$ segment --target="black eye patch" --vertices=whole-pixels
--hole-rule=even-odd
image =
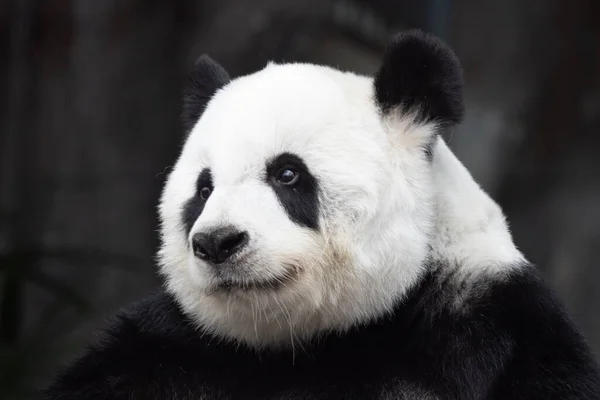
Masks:
[[[184,204],[181,216],[182,222],[185,228],[185,232],[187,236],[192,228],[195,222],[201,214],[208,199],[213,190],[214,190],[211,172],[209,168],[205,168],[200,173],[196,182],[195,194]]]
[[[310,172],[303,160],[299,157],[290,153],[283,153],[268,162],[266,168],[266,175],[267,183],[271,186],[285,210],[291,220],[299,225],[313,229],[318,229],[319,202],[318,195],[318,181]]]

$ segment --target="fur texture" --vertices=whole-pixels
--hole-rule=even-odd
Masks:
[[[185,131],[188,132],[193,128],[202,114],[208,102],[220,88],[229,82],[231,78],[226,70],[207,55],[203,54],[196,60],[194,68],[188,78],[188,83],[185,89],[183,102],[182,119]]]
[[[254,351],[208,335],[201,336],[170,295],[160,293],[123,312],[97,345],[70,367],[46,393],[46,399],[158,399],[181,400],[212,399],[356,399],[376,399],[431,400],[435,399],[588,400],[600,398],[597,370],[586,346],[563,312],[560,305],[529,266],[508,272],[502,280],[490,279],[484,275],[470,282],[468,304],[456,309],[454,302],[456,294],[464,290],[450,278],[429,273],[391,313],[374,324],[353,329],[342,336],[331,335],[292,349]]]
[[[410,120],[405,128],[397,117],[382,119],[373,98],[372,80],[325,67],[302,64],[270,65],[260,72],[234,80],[216,93],[191,133],[165,187],[160,207],[163,245],[160,251],[160,264],[169,290],[200,328],[221,337],[258,347],[292,344],[330,330],[343,331],[356,324],[364,323],[389,311],[424,272],[433,220],[431,164],[424,155],[423,146],[437,132],[434,125],[414,125]],[[232,226],[249,233],[249,245],[218,272],[196,257],[190,249],[191,236],[199,232],[209,231],[221,226]],[[301,172],[300,182],[292,188],[274,187],[271,179],[276,170],[289,164]],[[206,201],[198,201],[198,178],[210,169],[212,193]],[[275,291],[220,290],[221,283],[244,288],[257,285],[278,285],[282,280],[285,286]],[[184,213],[194,217],[181,220],[181,210],[191,208],[196,210]],[[222,118],[234,111],[236,118]]]
[[[376,100],[383,112],[387,113],[395,111],[405,115],[413,113],[420,123],[428,123],[435,122],[442,125],[451,125],[461,121],[464,113],[462,90],[463,83],[462,70],[455,54],[442,42],[438,38],[421,31],[415,30],[399,34],[391,40],[385,53],[383,62],[374,81]]]
[[[513,243],[502,211],[474,180],[437,134],[462,118],[460,66],[446,45],[418,31],[394,38],[374,79],[310,64],[270,64],[262,71],[212,87],[210,96],[193,94],[198,85],[187,89],[196,100],[190,114],[198,117],[164,189],[160,205],[161,231],[160,270],[166,281],[164,290],[120,313],[98,342],[59,376],[45,392],[45,399],[382,399],[426,400],[441,399],[600,399],[599,370],[586,344],[560,304]],[[194,254],[191,238],[225,228],[247,233],[248,243],[224,262],[216,265]],[[201,63],[192,74],[194,81],[223,83],[213,74],[223,68],[211,61],[210,68]]]

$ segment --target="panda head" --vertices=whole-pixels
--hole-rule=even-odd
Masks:
[[[461,70],[454,54],[441,41],[418,30],[393,37],[374,79],[321,66],[296,63],[277,65],[271,63],[256,73],[233,79],[220,65],[205,55],[199,58],[189,80],[184,99],[184,121],[189,132],[179,158],[167,180],[160,203],[161,237],[160,266],[169,290],[200,328],[223,338],[260,347],[287,343],[329,331],[342,331],[380,316],[390,309],[424,273],[434,219],[431,148],[439,131],[460,121],[463,111]]]

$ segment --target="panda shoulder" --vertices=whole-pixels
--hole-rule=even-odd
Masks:
[[[104,348],[118,343],[131,344],[137,343],[138,346],[147,346],[155,343],[146,343],[150,340],[155,340],[159,337],[163,340],[184,344],[189,343],[192,338],[197,338],[198,334],[187,318],[183,313],[175,299],[167,292],[160,290],[120,310],[110,319],[97,344],[98,348]]]
[[[560,330],[564,334],[569,333],[569,337],[578,338],[579,334],[565,331],[572,329],[572,322],[558,296],[553,289],[547,282],[540,270],[534,265],[526,261],[521,261],[514,265],[507,266],[504,272],[484,273],[478,276],[465,276],[456,271],[456,276],[446,276],[445,280],[453,283],[446,283],[446,303],[451,310],[459,315],[475,317],[483,316],[485,320],[493,322],[498,332],[505,332],[513,338],[524,338],[526,334],[534,333],[539,340],[561,340]],[[543,337],[548,335],[553,337]]]
[[[500,391],[506,390],[510,382],[518,381],[520,377],[535,373],[539,381],[545,383],[544,387],[548,396],[552,393],[563,393],[564,398],[591,398],[592,393],[600,393],[600,372],[588,344],[574,320],[570,317],[568,312],[558,295],[535,266],[527,264],[519,268],[511,271],[505,279],[497,283],[490,291],[490,302],[484,305],[494,315],[498,331],[503,330],[509,333],[512,349],[510,360],[506,365],[505,372],[497,385]],[[533,386],[531,396],[535,395]]]
[[[161,379],[177,381],[176,373],[184,373],[186,360],[192,346],[200,353],[204,347],[204,342],[193,326],[187,320],[180,310],[172,297],[164,292],[158,292],[119,311],[108,322],[106,327],[99,332],[98,338],[70,363],[44,392],[44,399],[109,398],[116,399],[129,398],[132,388],[157,396],[165,384]],[[199,357],[196,362],[201,363],[203,358]],[[161,366],[160,375],[156,369]]]
[[[587,343],[552,287],[548,285],[540,270],[530,263],[523,262],[519,265],[508,266],[505,274],[483,274],[472,278],[446,276],[441,284],[438,279],[433,285],[442,293],[428,304],[428,312],[439,321],[428,343],[435,342],[435,338],[446,337],[446,351],[459,353],[461,359],[477,360],[478,369],[472,371],[473,376],[497,369],[504,371],[497,386],[501,393],[511,382],[534,372],[540,382],[544,382],[549,393],[555,391],[560,392],[566,389],[553,387],[559,382],[582,390],[581,395],[600,390],[598,386],[598,371]]]

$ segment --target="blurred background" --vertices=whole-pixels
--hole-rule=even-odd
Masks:
[[[540,267],[563,299],[596,353],[600,354],[600,125],[600,2],[596,0],[371,0],[5,0],[0,3],[0,399],[29,399],[67,359],[78,353],[114,310],[156,288],[159,282],[155,272],[154,256],[158,242],[156,208],[161,187],[183,141],[179,118],[181,89],[196,56],[207,52],[236,76],[262,68],[268,60],[318,62],[369,75],[376,70],[387,38],[396,31],[419,26],[438,35],[452,45],[462,61],[466,80],[466,120],[447,140],[483,187],[505,208],[518,246]]]

